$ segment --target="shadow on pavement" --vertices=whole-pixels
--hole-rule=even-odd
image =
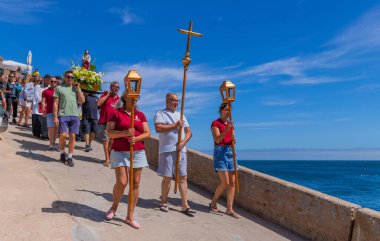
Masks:
[[[140,196],[138,200],[137,207],[148,209],[158,209],[159,207],[160,201],[157,199],[146,199]],[[103,198],[109,202],[111,203],[113,202],[113,198],[112,193],[105,193],[94,191],[87,190],[83,189],[74,189],[77,191],[90,193],[96,196],[102,197]],[[128,197],[128,195],[123,195],[122,199],[121,199],[120,203],[127,203]],[[126,190],[127,192],[129,191],[127,190]]]
[[[10,131],[8,132],[14,135],[17,135],[22,137],[31,138],[37,138],[35,137],[34,137],[30,131],[24,132],[20,132]],[[19,128],[21,131],[25,131],[25,128],[23,128],[19,127]]]
[[[102,161],[99,159],[95,157],[86,156],[80,155],[78,155],[78,152],[74,152],[73,156],[74,160],[89,162],[102,164]]]
[[[52,207],[50,208],[41,208],[41,211],[47,213],[67,213],[73,216],[90,220],[96,222],[107,222],[109,221],[105,220],[105,212],[86,205],[68,201],[61,201],[57,200],[52,203]],[[121,225],[110,222],[108,222],[116,225]],[[119,221],[123,222],[123,220],[118,220],[117,218],[117,221]]]
[[[39,161],[48,162],[57,162],[58,160],[45,155],[30,152],[20,151],[19,151],[15,153],[15,154],[26,158]]]
[[[35,151],[48,151],[48,144],[42,144],[26,140],[23,140],[13,139],[14,141],[19,143],[20,145],[21,143],[21,148],[23,149]]]

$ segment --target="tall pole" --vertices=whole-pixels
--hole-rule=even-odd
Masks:
[[[131,213],[134,200],[134,193],[133,188],[134,190],[134,185],[133,178],[134,180],[133,165],[133,159],[134,151],[132,142],[130,140],[130,158],[129,179],[129,185],[128,204],[128,213]],[[132,106],[130,118],[131,118],[130,123],[130,128],[134,128],[134,114],[135,102],[135,98],[132,98]]]
[[[189,26],[189,30],[185,30],[179,29],[178,32],[183,33],[188,35],[187,45],[186,50],[185,56],[182,60],[182,62],[184,66],[183,83],[182,90],[181,109],[180,120],[183,120],[184,112],[185,97],[186,87],[187,73],[188,67],[191,62],[190,55],[190,49],[191,37],[194,36],[202,36],[202,34],[194,32],[192,32],[192,21],[190,21]],[[181,150],[180,151],[177,147],[177,156],[175,174],[175,182],[174,193],[176,194],[178,189],[179,177],[179,168],[180,164]],[[177,146],[182,140],[182,134],[183,128],[181,125],[178,132],[178,141]]]
[[[239,193],[239,183],[237,169],[236,153],[235,148],[235,140],[234,129],[233,127],[231,131],[232,133],[232,146],[233,160],[234,166],[235,184],[235,189],[236,193]],[[232,106],[230,102],[228,102],[229,114],[229,119],[230,123],[233,123],[232,114]]]

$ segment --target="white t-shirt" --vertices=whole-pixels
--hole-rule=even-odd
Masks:
[[[179,129],[175,129],[167,132],[159,133],[159,153],[178,151],[176,145],[178,141],[178,133]],[[164,110],[158,111],[157,112],[155,116],[154,122],[155,124],[159,123],[167,125],[168,124],[173,124],[179,121],[180,119],[180,112],[177,111],[173,112],[169,110],[165,109]],[[189,127],[189,125],[185,116],[183,116],[184,124],[182,130],[182,139],[184,139],[185,135],[184,129],[188,127]],[[180,151],[182,152],[186,152],[186,147],[185,147]]]

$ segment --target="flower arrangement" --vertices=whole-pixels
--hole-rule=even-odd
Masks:
[[[84,89],[90,91],[97,91],[101,90],[101,84],[105,82],[100,78],[105,74],[102,72],[96,72],[94,71],[96,67],[95,65],[91,64],[89,69],[88,70],[78,65],[76,65],[73,61],[71,69],[73,71],[74,75],[74,81],[80,84],[82,89]]]

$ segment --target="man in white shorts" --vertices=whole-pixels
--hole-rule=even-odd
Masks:
[[[185,116],[184,116],[183,120],[180,120],[180,113],[176,110],[179,104],[178,97],[175,93],[168,93],[166,96],[166,108],[156,113],[154,122],[156,132],[159,133],[159,155],[158,174],[163,177],[161,185],[162,191],[160,211],[168,212],[167,199],[171,184],[171,180],[175,174],[175,168],[177,156],[177,150],[181,151],[180,159],[179,182],[179,187],[182,203],[182,207],[181,211],[185,214],[190,215],[196,212],[189,207],[187,199],[187,169],[186,148],[185,146],[192,136],[192,132]],[[181,126],[183,127],[182,132],[183,130],[182,136],[184,139],[178,143],[178,131]]]

